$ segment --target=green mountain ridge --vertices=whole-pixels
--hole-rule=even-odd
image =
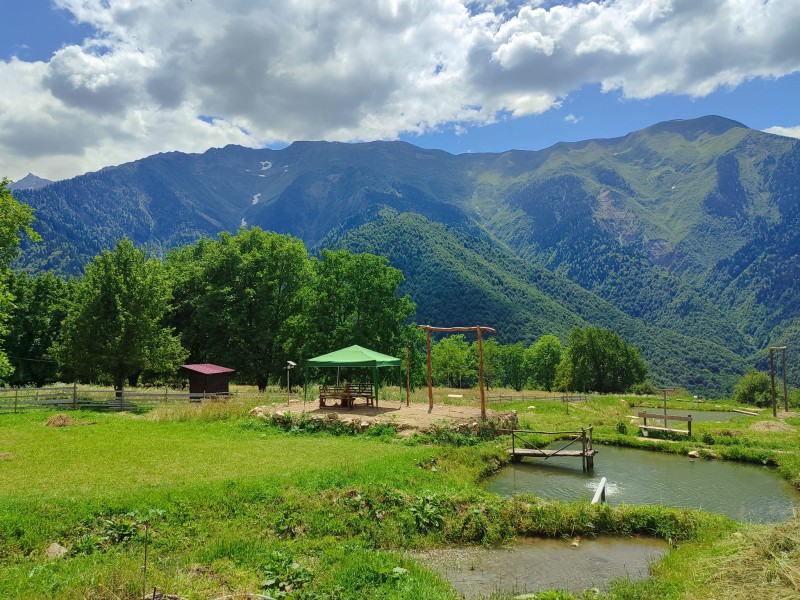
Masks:
[[[748,366],[763,363],[764,349],[775,342],[800,343],[800,307],[794,293],[800,284],[797,267],[800,182],[800,141],[755,131],[729,119],[711,116],[698,119],[666,122],[617,138],[557,144],[545,150],[455,155],[398,142],[339,143],[299,141],[282,150],[256,150],[232,146],[199,154],[165,153],[34,190],[18,190],[14,196],[34,207],[43,244],[26,244],[19,268],[78,273],[89,258],[124,235],[156,252],[242,226],[256,226],[301,237],[308,247],[345,247],[382,253],[403,270],[420,319],[443,325],[476,318],[513,334],[506,341],[531,340],[542,333],[564,334],[572,325],[590,323],[613,328],[648,355],[659,383],[722,391]],[[408,257],[418,251],[419,264]]]

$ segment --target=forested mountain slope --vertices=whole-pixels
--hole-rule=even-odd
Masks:
[[[282,150],[255,150],[231,146],[194,155],[170,152],[34,190],[18,190],[14,196],[34,207],[43,242],[26,246],[19,267],[77,274],[88,259],[124,235],[157,251],[249,224],[301,237],[309,247],[338,245],[380,252],[404,270],[420,319],[447,323],[479,320],[514,332],[513,339],[530,340],[540,333],[563,332],[573,324],[596,322],[653,347],[650,357],[659,356],[659,379],[678,385],[696,385],[685,364],[695,356],[698,371],[740,372],[770,344],[800,342],[800,309],[794,290],[799,288],[800,141],[759,132],[719,116],[658,124],[620,138],[558,144],[544,151],[454,155],[399,142],[341,143],[297,142]],[[581,296],[583,304],[603,307],[588,313],[571,304],[565,295]],[[651,334],[669,340],[670,352],[660,351]],[[685,354],[684,366],[670,366],[671,357]],[[728,376],[701,375],[703,380],[728,381]],[[560,283],[545,286],[543,273]],[[420,252],[418,261],[399,252]]]

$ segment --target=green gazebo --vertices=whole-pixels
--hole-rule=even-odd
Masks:
[[[307,360],[305,367],[306,381],[308,381],[308,369],[314,367],[320,368],[345,367],[352,367],[369,368],[372,372],[376,407],[379,387],[378,380],[378,369],[384,367],[401,367],[401,359],[380,353],[357,345],[353,345],[336,351]]]

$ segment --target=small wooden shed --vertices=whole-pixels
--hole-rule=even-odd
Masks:
[[[225,367],[212,364],[189,364],[180,366],[188,373],[189,379],[189,393],[193,395],[196,394],[225,394],[229,393],[229,381],[235,371],[236,370]]]

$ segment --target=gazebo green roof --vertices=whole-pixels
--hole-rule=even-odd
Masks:
[[[388,367],[401,366],[401,359],[380,353],[357,345],[354,345],[307,360],[307,367]]]

